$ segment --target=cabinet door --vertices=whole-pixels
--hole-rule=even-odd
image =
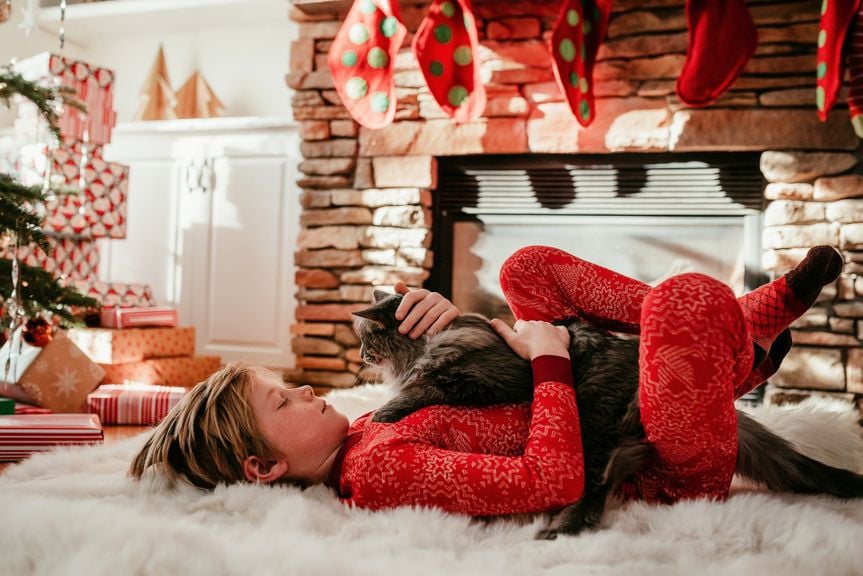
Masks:
[[[288,205],[289,175],[293,169],[286,155],[244,155],[212,157],[209,162],[213,175],[205,174],[201,180],[212,186],[208,189],[190,187],[182,193],[181,260],[183,282],[180,303],[181,319],[197,327],[198,353],[220,355],[224,361],[240,359],[273,367],[287,367],[293,364],[289,333],[290,319],[293,313],[292,266],[292,245],[295,228],[291,223],[297,211]]]

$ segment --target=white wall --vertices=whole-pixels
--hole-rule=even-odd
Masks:
[[[197,66],[225,106],[225,116],[291,116],[290,93],[284,79],[289,67],[288,62],[290,43],[296,36],[297,25],[287,18],[287,2],[283,18],[261,24],[214,28],[206,23],[207,10],[201,10],[201,23],[188,32],[161,32],[148,28],[138,33],[129,33],[127,24],[122,35],[88,34],[84,42],[75,41],[75,21],[66,24],[67,35],[66,54],[114,69],[116,74],[114,101],[120,122],[132,120],[138,104],[138,93],[150,70],[159,44],[163,45],[172,87],[177,90]],[[13,2],[15,13],[10,21],[0,25],[0,63],[5,63],[14,57],[20,59],[48,50],[57,50],[59,43],[56,34],[34,30],[28,38],[18,26],[25,1]],[[0,106],[0,128],[10,126],[14,120],[14,113]]]

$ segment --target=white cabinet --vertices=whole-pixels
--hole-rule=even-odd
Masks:
[[[294,188],[299,151],[299,136],[295,124],[284,120],[226,119],[138,123],[118,126],[112,144],[104,151],[107,159],[130,164],[127,239],[107,242],[99,274],[106,280],[151,284],[157,301],[178,307],[181,323],[197,327],[197,354],[218,354],[226,361],[240,359],[273,367],[293,367],[289,329],[294,313],[293,252],[298,229],[299,195]]]

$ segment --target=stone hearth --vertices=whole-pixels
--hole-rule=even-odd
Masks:
[[[402,2],[402,18],[410,33],[396,61],[398,108],[395,122],[381,130],[359,129],[342,106],[326,66],[326,57],[348,3],[304,1],[290,13],[300,25],[300,38],[293,43],[287,84],[294,89],[293,111],[302,128],[301,229],[296,257],[297,309],[293,344],[298,366],[287,375],[295,382],[343,388],[377,375],[362,366],[357,341],[350,326],[350,313],[370,300],[372,287],[401,279],[414,286],[423,285],[433,265],[431,209],[439,157],[487,154],[552,154],[743,151],[759,152],[765,181],[762,267],[774,276],[794,265],[809,246],[824,243],[840,247],[847,263],[839,282],[826,289],[819,304],[794,326],[795,345],[769,394],[776,402],[818,391],[851,403],[863,396],[863,179],[859,143],[851,129],[843,99],[824,124],[815,113],[816,42],[819,18],[819,2],[748,1],[759,32],[760,47],[730,91],[709,107],[693,110],[675,97],[674,86],[685,59],[687,40],[683,0],[615,0],[608,35],[595,68],[596,120],[587,130],[576,123],[555,83],[546,46],[560,3],[548,1],[474,0],[480,35],[483,77],[489,100],[482,119],[458,126],[446,118],[429,95],[409,44],[425,13],[428,2]]]

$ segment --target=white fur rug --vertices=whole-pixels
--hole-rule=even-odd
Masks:
[[[304,492],[290,487],[234,486],[206,494],[187,488],[169,491],[132,483],[123,474],[133,453],[143,440],[141,436],[116,444],[41,455],[9,469],[0,479],[0,574],[78,574],[90,576],[121,574],[187,575],[254,574],[354,575],[453,574],[670,575],[756,574],[761,575],[860,574],[863,570],[863,501],[841,502],[828,498],[771,495],[738,487],[728,502],[692,502],[655,507],[633,502],[608,513],[603,530],[550,542],[532,540],[542,521],[520,524],[507,520],[486,524],[432,510],[403,509],[374,513],[346,508],[325,488],[317,487]],[[863,447],[853,414],[842,414],[811,404],[788,411],[764,408],[757,411],[759,419],[823,459],[863,470]],[[382,403],[384,388],[371,386],[329,395],[328,400],[353,417]]]

